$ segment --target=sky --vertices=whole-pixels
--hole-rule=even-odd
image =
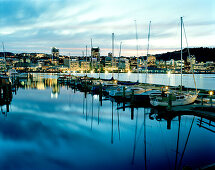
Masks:
[[[149,27],[149,22],[151,21],[149,45],[149,54],[157,54],[180,49],[180,17],[183,17],[188,43],[188,47],[215,47],[215,0],[120,0],[0,0],[0,41],[4,43],[5,50],[16,53],[23,52],[51,53],[51,47],[58,47],[61,55],[76,55],[81,56],[85,52],[87,47],[88,55],[90,54],[91,40],[94,47],[100,47],[101,55],[106,55],[112,51],[112,33],[114,33],[114,55],[118,57],[120,42],[122,42],[122,50],[121,55],[126,56],[146,55],[147,50]],[[138,40],[136,38],[135,19],[136,20]],[[183,48],[187,46],[183,37]],[[1,42],[0,51],[3,51]]]

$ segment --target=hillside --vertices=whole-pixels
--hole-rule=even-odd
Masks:
[[[215,48],[205,48],[201,47],[199,48],[189,48],[190,52],[190,55],[194,55],[196,57],[196,61],[201,62],[201,61],[205,62],[208,61],[214,61],[215,63]],[[180,60],[181,55],[180,53],[180,49],[179,51],[169,52],[161,54],[154,55],[156,56],[157,60],[163,60],[165,61],[173,59],[176,60]],[[188,51],[186,47],[184,50],[183,48],[183,59],[186,60],[188,55]]]

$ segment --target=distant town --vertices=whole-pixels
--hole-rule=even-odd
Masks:
[[[0,71],[3,72],[10,69],[14,69],[18,72],[42,72],[73,73],[107,73],[111,72],[118,73],[136,72],[145,73],[145,72],[152,73],[176,73],[176,74],[181,72],[181,64],[182,66],[183,73],[215,73],[215,61],[197,61],[196,56],[194,55],[188,55],[184,54],[182,62],[178,57],[174,57],[174,53],[171,53],[172,57],[167,60],[162,58],[157,55],[139,56],[141,57],[132,56],[128,57],[128,56],[113,57],[111,52],[106,55],[108,56],[100,56],[100,48],[98,47],[91,48],[89,56],[84,55],[82,56],[70,56],[60,55],[60,50],[54,46],[51,50],[51,54],[39,53],[22,53],[0,52]]]

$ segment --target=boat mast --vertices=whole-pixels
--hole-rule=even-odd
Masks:
[[[87,77],[87,44],[86,46],[86,66],[85,71]]]
[[[147,50],[146,63],[145,69],[146,73],[145,83],[147,83],[147,60],[148,62],[147,58],[148,60],[149,51],[149,47],[150,33],[151,25],[151,21],[149,22],[149,26],[148,39],[148,43]]]
[[[183,17],[181,17],[181,92],[182,90],[182,52],[183,54],[182,47],[182,31],[183,21]]]
[[[7,71],[6,58],[4,45],[3,41],[2,43],[3,52],[5,63],[5,67]]]
[[[118,63],[119,63],[121,56],[121,52],[122,42],[120,42],[120,48],[119,55],[119,59]],[[119,64],[118,66],[118,81],[119,79]]]
[[[112,33],[112,61],[111,59],[112,63],[112,80],[113,78],[113,66],[114,52],[114,33]]]
[[[185,29],[184,23],[183,21],[183,26],[184,34],[187,46],[188,54],[188,55],[191,60],[191,55],[190,54],[188,42]],[[191,65],[192,73],[195,87],[197,93],[197,88],[194,74],[194,70],[193,65]]]
[[[138,50],[138,40],[137,27],[136,20],[134,20],[135,24],[136,36],[136,49],[137,55],[136,53],[137,59],[137,66],[138,78],[137,82],[139,82],[139,59],[138,55],[139,57]]]
[[[90,67],[91,67],[90,70],[91,70],[93,66],[92,65],[92,54],[93,42],[92,41],[93,41],[91,37],[91,56]]]
[[[69,74],[71,77],[71,57],[69,52]]]

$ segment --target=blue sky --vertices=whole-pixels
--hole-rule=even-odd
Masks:
[[[122,41],[122,55],[131,56],[136,55],[136,50],[135,27],[134,20],[137,20],[137,26],[139,51],[139,55],[146,55],[148,27],[149,21],[152,21],[151,29],[150,48],[149,53],[152,54],[175,50],[180,48],[180,17],[183,16],[189,44],[190,47],[214,47],[215,31],[215,2],[212,0],[182,0],[178,1],[174,0],[99,0],[0,0],[0,40],[4,42],[6,51],[17,52],[40,52],[51,53],[51,47],[55,46],[60,49],[60,54],[69,55],[81,55],[86,45],[90,48],[90,39],[93,38],[93,46],[99,46],[101,50],[101,55],[107,55],[108,52],[111,52],[111,34],[115,32],[115,54],[118,55],[120,41]]]

